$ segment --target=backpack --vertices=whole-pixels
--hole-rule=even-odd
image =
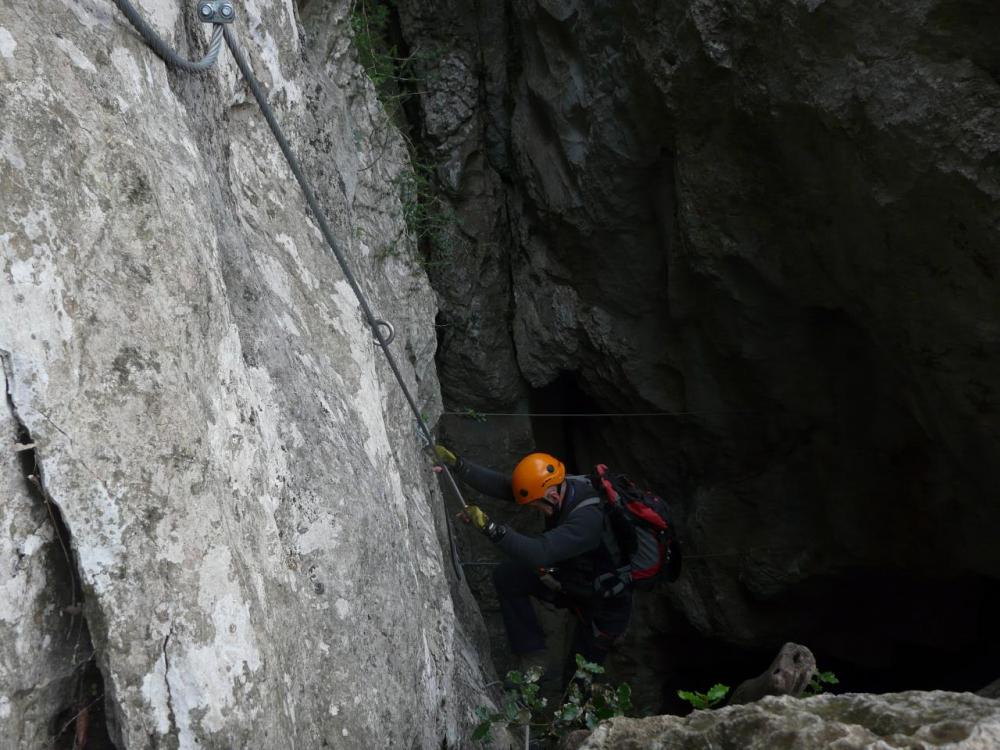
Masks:
[[[659,582],[674,582],[681,573],[681,551],[666,501],[650,491],[641,489],[625,475],[613,475],[605,464],[596,465],[590,480],[602,501],[608,522],[605,534],[605,542],[618,566],[614,571],[598,576],[594,583],[595,589],[603,598],[614,596],[629,588],[646,591],[654,589]]]

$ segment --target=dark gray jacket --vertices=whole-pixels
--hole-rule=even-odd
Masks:
[[[597,494],[587,477],[568,476],[566,497],[558,514],[546,519],[547,531],[536,537],[523,535],[509,528],[497,544],[500,549],[513,559],[534,567],[559,567],[563,574],[559,578],[568,577],[571,571],[589,582],[607,567],[605,559],[611,560],[602,544],[605,526],[605,515],[600,502],[586,502],[591,499],[597,499]],[[455,469],[455,475],[472,488],[489,496],[513,502],[513,492],[509,476],[462,459]]]

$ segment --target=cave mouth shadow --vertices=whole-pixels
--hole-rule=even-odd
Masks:
[[[686,713],[686,705],[676,697],[676,690],[703,690],[719,681],[734,688],[742,681],[762,674],[785,641],[807,646],[815,655],[819,671],[833,671],[840,683],[824,688],[827,693],[891,693],[911,690],[977,692],[1000,677],[1000,644],[995,637],[996,623],[1000,617],[1000,582],[977,574],[938,579],[905,571],[858,567],[828,577],[807,581],[783,597],[760,605],[786,615],[784,629],[752,644],[734,644],[699,634],[678,611],[671,609],[671,630],[664,641],[675,654],[669,676],[662,684],[663,710],[670,713]]]

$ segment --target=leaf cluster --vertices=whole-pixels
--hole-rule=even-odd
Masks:
[[[547,700],[539,696],[540,687],[539,683],[542,673],[541,667],[533,667],[526,673],[515,671],[507,672],[506,680],[512,687],[504,692],[500,712],[493,711],[483,706],[476,707],[475,713],[479,722],[472,734],[472,740],[488,742],[491,738],[491,731],[494,725],[499,724],[510,726],[518,725],[522,726],[530,724],[534,714],[545,708]]]
[[[539,696],[539,680],[542,673],[540,668],[534,668],[525,673],[514,671],[507,673],[507,681],[512,687],[505,692],[500,711],[493,711],[485,707],[476,708],[476,715],[480,722],[474,730],[472,739],[483,742],[490,742],[493,725],[533,727],[539,735],[556,739],[575,729],[582,728],[593,729],[602,720],[623,715],[632,708],[630,685],[624,684],[614,687],[595,682],[596,676],[605,673],[602,666],[589,662],[581,655],[576,654],[577,668],[557,707],[546,721],[539,716],[547,705],[546,699]]]
[[[730,687],[720,683],[713,685],[706,693],[691,691],[677,690],[677,696],[691,704],[693,708],[701,710],[713,708],[720,704],[729,692]]]
[[[549,734],[559,737],[575,729],[584,727],[592,730],[600,721],[622,715],[632,708],[630,687],[627,683],[615,687],[595,682],[595,677],[605,671],[602,666],[587,661],[579,653],[576,657],[577,669],[564,695],[561,707],[555,712],[549,727]]]
[[[806,689],[806,696],[818,695],[824,692],[826,685],[839,684],[839,680],[832,671],[815,672],[811,679],[810,683]]]

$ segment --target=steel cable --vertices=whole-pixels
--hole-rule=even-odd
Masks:
[[[209,70],[216,62],[222,45],[223,35],[223,26],[219,24],[214,24],[208,52],[205,57],[198,61],[191,61],[182,57],[166,43],[144,19],[135,7],[126,0],[114,0],[116,5],[126,17],[151,49],[165,62],[172,66],[186,71],[200,73]]]
[[[382,328],[385,324],[374,316],[367,299],[337,243],[314,194],[268,102],[245,57],[240,49],[230,28],[226,27],[223,31],[225,40],[241,73],[246,81],[288,164],[300,187],[310,209],[328,246],[332,252],[357,299],[368,324],[385,355],[388,363],[414,415],[428,448],[432,448],[435,441],[403,377],[395,358],[388,347],[389,340],[383,333]],[[441,467],[464,508],[466,503],[451,473],[445,465]]]

